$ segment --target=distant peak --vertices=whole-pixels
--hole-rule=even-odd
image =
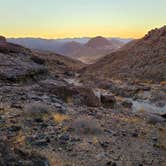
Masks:
[[[101,36],[96,36],[98,37],[95,37],[89,40],[89,41],[86,45],[86,46],[96,48],[96,47],[100,47],[110,45],[109,39],[108,41],[106,38],[105,38]]]

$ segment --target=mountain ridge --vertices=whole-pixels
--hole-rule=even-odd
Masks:
[[[136,40],[132,41],[121,48],[115,52],[102,58],[97,62],[96,63],[89,66],[85,69],[83,70],[84,76],[88,75],[91,77],[99,78],[99,76],[104,78],[112,78],[125,80],[126,79],[144,79],[151,80],[156,82],[165,81],[166,79],[166,54],[165,56],[166,48],[166,26],[163,26],[162,28],[149,31],[143,38]]]

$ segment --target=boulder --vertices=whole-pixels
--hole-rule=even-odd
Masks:
[[[91,88],[87,87],[73,86],[75,85],[68,84],[61,81],[60,81],[56,83],[55,81],[52,82],[48,80],[46,81],[42,81],[40,84],[42,89],[47,92],[55,95],[61,99],[62,100],[68,103],[70,102],[75,103],[77,101],[78,104],[82,104],[86,105],[90,107],[96,107],[100,106],[100,98],[97,97]],[[37,89],[40,91],[41,89]]]
[[[115,103],[116,105],[116,100],[114,96],[112,95],[103,95],[102,93],[101,98],[101,104],[102,102],[103,106],[108,107],[114,107]]]
[[[165,119],[166,119],[166,113],[164,114],[162,114],[161,117]]]
[[[132,104],[133,105],[131,101],[127,100],[124,100],[122,103],[122,105],[126,108],[132,108]]]

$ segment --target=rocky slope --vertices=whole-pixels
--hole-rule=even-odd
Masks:
[[[135,84],[129,85],[116,82],[111,82],[108,87],[97,87],[97,85],[89,86],[80,82],[77,70],[85,65],[79,62],[54,53],[34,51],[25,48],[18,45],[14,45],[5,41],[4,38],[1,38],[0,51],[0,72],[2,76],[0,80],[0,165],[5,166],[13,166],[17,165],[24,166],[65,166],[69,165],[73,166],[77,165],[84,166],[111,166],[122,166],[141,165],[154,166],[158,165],[165,166],[166,146],[166,127],[165,114],[160,114],[160,112],[151,112],[138,108],[134,110],[136,99],[142,99],[150,101],[157,106],[164,108],[166,99],[165,95],[166,89],[166,85]],[[129,98],[135,99],[134,103]],[[149,106],[154,106],[150,102]]]
[[[54,75],[66,74],[66,75],[75,70],[79,69],[84,66],[84,64],[78,61],[53,53],[46,52],[32,51],[23,47],[22,46],[6,42],[5,38],[0,37],[0,80],[12,82],[16,82],[23,81],[27,79],[36,79],[41,76],[48,75],[48,71],[51,72],[53,67],[54,71]]]
[[[103,79],[112,78],[124,80],[126,79],[130,79],[151,80],[157,82],[165,81],[166,79],[166,26],[164,26],[164,27],[150,31],[147,35],[141,39],[130,42],[119,50],[101,59],[96,63],[90,66],[83,70],[83,76],[86,77],[90,72],[90,77],[102,78]]]

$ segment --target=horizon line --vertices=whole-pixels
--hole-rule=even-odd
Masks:
[[[138,39],[140,38],[130,37],[122,37],[116,36],[118,37],[114,36],[113,37],[101,35],[91,36],[87,37],[89,36],[75,37],[61,37],[63,38],[59,37],[55,38],[39,37],[23,36],[18,37],[20,36],[16,37],[7,37],[5,35],[0,35],[1,36],[3,36],[7,38],[5,39],[25,39],[25,38],[29,39],[33,38],[34,39],[38,39],[53,40],[58,40],[71,39],[75,39],[90,38],[101,37],[108,38],[112,38],[127,39]]]

